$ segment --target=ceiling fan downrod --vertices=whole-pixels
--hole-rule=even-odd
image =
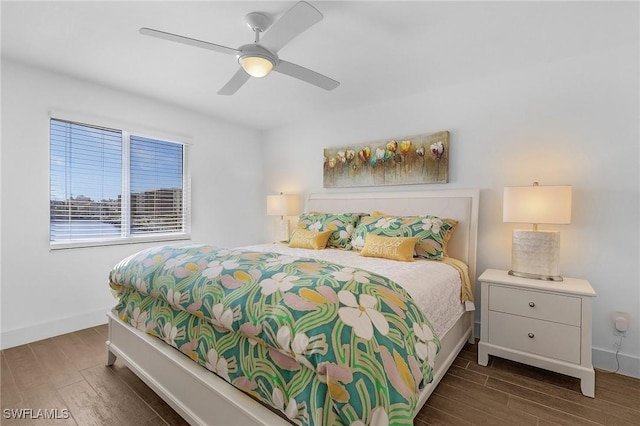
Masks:
[[[260,33],[267,30],[271,24],[271,20],[265,15],[261,13],[257,12],[252,12],[245,15],[245,20],[248,25],[255,34],[255,39],[254,44],[259,42]]]

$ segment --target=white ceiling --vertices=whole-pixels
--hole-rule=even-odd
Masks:
[[[263,12],[275,19],[294,5],[293,1],[222,2],[216,1],[73,1],[15,2],[2,0],[2,57],[29,64],[176,105],[258,129],[271,129],[318,115],[329,114],[482,77],[629,43],[638,43],[638,17],[627,13],[630,3],[592,2],[434,2],[310,1],[324,15],[324,19],[293,40],[278,53],[280,57],[341,81],[339,88],[328,92],[281,74],[273,73],[262,79],[252,79],[233,96],[221,96],[216,93],[237,70],[238,64],[231,56],[140,35],[139,27],[150,27],[232,47],[252,42],[253,34],[243,20],[244,15],[253,11]]]

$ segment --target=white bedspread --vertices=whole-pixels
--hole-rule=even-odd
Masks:
[[[262,244],[243,247],[248,250],[263,252],[274,252],[294,256],[319,259],[351,267],[361,268],[387,277],[403,287],[411,296],[420,309],[427,314],[437,334],[441,337],[448,331],[465,311],[464,307],[460,300],[460,289],[461,283],[458,271],[446,264],[437,261],[419,260],[412,262],[402,262],[391,260],[360,256],[357,252],[333,249],[315,250],[292,248],[282,244]]]

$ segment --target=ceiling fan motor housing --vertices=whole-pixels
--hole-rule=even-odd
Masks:
[[[271,62],[275,66],[278,62],[278,56],[262,46],[258,44],[248,44],[240,47],[239,52],[237,56],[238,60],[240,60],[246,57],[260,57],[266,59]]]
[[[263,77],[270,73],[273,68],[277,65],[279,61],[277,55],[258,44],[251,44],[247,45],[244,45],[239,48],[239,52],[237,56],[238,61],[242,68],[250,75],[254,77]]]

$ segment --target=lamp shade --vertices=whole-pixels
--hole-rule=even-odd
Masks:
[[[503,208],[503,222],[540,224],[569,224],[571,220],[571,204],[572,186],[540,186],[535,184],[532,186],[510,187],[504,187]]]
[[[298,214],[298,196],[291,194],[281,194],[277,195],[267,195],[267,215],[274,216],[292,216]]]

